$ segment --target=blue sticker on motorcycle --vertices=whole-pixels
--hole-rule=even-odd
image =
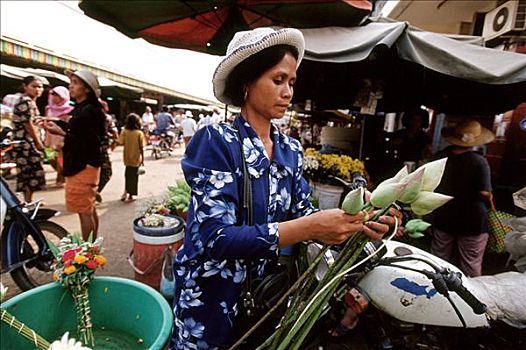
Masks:
[[[416,283],[405,278],[397,278],[391,282],[391,286],[392,285],[404,291],[412,294],[417,296],[421,296],[423,295],[427,297],[427,299],[431,299],[437,292],[437,291],[434,287],[427,292],[427,288],[430,286],[424,285],[420,285]]]

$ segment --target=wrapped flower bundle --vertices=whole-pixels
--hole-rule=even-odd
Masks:
[[[0,320],[6,323],[10,327],[14,329],[23,337],[30,341],[37,349],[46,350],[50,349],[50,343],[45,339],[33,330],[16,318],[6,310],[0,306]],[[0,282],[0,304],[7,292],[7,288]]]
[[[308,268],[279,302],[254,328],[260,324],[283,302],[293,293],[292,303],[285,313],[277,330],[257,349],[299,349],[308,334],[327,306],[330,299],[337,289],[343,277],[367,259],[355,265],[357,259],[368,239],[364,234],[360,233],[350,237],[345,244],[338,257],[330,266],[322,280],[318,282],[315,277],[314,271],[322,256],[330,247],[325,245]],[[342,208],[346,213],[354,215],[361,211],[365,211],[367,219],[370,212],[372,221],[376,221],[394,205],[408,208],[418,215],[428,214],[451,199],[451,197],[433,192],[440,183],[447,159],[446,158],[428,163],[409,175],[405,167],[398,172],[394,177],[383,182],[372,192],[369,204],[364,202],[364,191],[361,187],[348,193],[342,204]],[[408,223],[408,230],[412,237],[417,236],[427,228],[429,224],[417,219]],[[240,339],[231,349],[235,348],[241,343]]]
[[[77,315],[77,331],[79,340],[84,344],[94,347],[95,343],[93,335],[90,311],[88,289],[88,285],[93,278],[96,270],[106,264],[106,259],[101,253],[101,248],[102,238],[97,238],[93,243],[91,236],[87,241],[83,241],[81,237],[77,235],[68,235],[61,240],[58,246],[56,246],[50,242],[50,247],[56,259],[55,270],[53,276],[54,280],[58,282],[69,290],[73,297]]]

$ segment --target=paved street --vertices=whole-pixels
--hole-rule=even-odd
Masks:
[[[99,236],[104,237],[103,245],[108,262],[104,269],[98,272],[98,275],[107,275],[133,278],[134,274],[126,259],[133,245],[132,221],[143,206],[151,199],[164,193],[168,185],[174,185],[176,179],[182,177],[180,162],[181,157],[184,152],[184,148],[176,148],[172,156],[156,160],[151,157],[149,149],[145,151],[145,160],[146,174],[139,177],[139,192],[138,201],[131,203],[125,203],[119,200],[124,188],[124,166],[122,160],[122,147],[118,147],[111,155],[113,166],[113,176],[102,192],[103,202],[97,206],[100,222]],[[44,198],[46,207],[59,210],[61,215],[52,219],[71,232],[80,232],[78,215],[65,212],[64,203],[64,189],[53,188],[56,174],[49,165],[45,165],[46,179],[49,189],[34,194],[34,199]],[[2,274],[1,279],[3,284],[9,288],[7,299],[21,292],[8,274]],[[14,188],[15,180],[8,180],[9,185]]]

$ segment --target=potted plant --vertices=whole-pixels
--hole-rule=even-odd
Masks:
[[[178,179],[175,186],[169,186],[166,194],[160,197],[151,199],[142,203],[138,217],[133,221],[134,231],[147,236],[168,236],[181,230],[187,218],[187,213],[191,195],[191,189],[184,179]]]
[[[168,186],[168,193],[169,197],[167,201],[166,206],[170,211],[172,213],[176,213],[186,221],[188,209],[191,198],[191,188],[184,179],[180,179],[176,181],[176,186]]]
[[[320,209],[335,208],[339,206],[340,201],[343,190],[340,183],[333,178],[336,177],[346,181],[351,182],[355,173],[365,174],[365,168],[363,162],[346,155],[328,154],[323,154],[313,148],[309,148],[305,150],[304,163],[304,175],[309,180],[313,193],[313,197],[318,200]]]

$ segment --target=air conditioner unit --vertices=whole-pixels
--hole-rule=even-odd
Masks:
[[[489,40],[509,32],[522,31],[526,29],[526,0],[511,0],[494,9],[486,14],[484,21],[483,33],[482,34],[485,40]]]

